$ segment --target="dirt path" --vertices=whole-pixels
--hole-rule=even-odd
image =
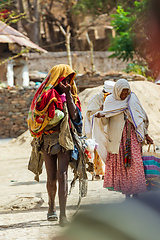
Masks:
[[[46,219],[47,209],[48,205],[47,205],[46,180],[46,175],[45,168],[40,178],[40,182],[33,181],[34,176],[31,172],[27,170],[27,166],[31,148],[27,142],[20,144],[20,142],[11,144],[0,145],[0,167],[1,171],[0,178],[0,185],[1,189],[0,196],[1,201],[0,206],[0,239],[5,240],[43,240],[47,240],[60,234],[66,228],[60,228],[57,222],[48,222]],[[103,188],[103,181],[91,181],[91,176],[89,173],[88,190],[87,197],[82,199],[80,211],[93,204],[116,201],[122,201],[124,198],[123,194],[110,192]],[[68,199],[67,210],[67,214],[70,220],[75,212],[78,201],[78,181],[76,185]],[[73,177],[71,170],[69,170],[69,183]],[[57,207],[57,212],[59,215],[58,199],[56,199]]]

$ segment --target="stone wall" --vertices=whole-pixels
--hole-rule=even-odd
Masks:
[[[46,53],[41,53],[43,54],[35,53],[29,53],[28,56],[28,64],[29,72],[37,70],[38,71],[44,72],[48,72],[52,67],[58,64],[68,64],[67,52],[50,52]],[[95,51],[94,54],[94,60],[96,71],[103,73],[105,73],[112,70],[121,71],[126,68],[127,64],[127,63],[117,59],[118,58],[108,58],[111,54],[111,52],[105,51],[101,52],[99,51]],[[75,52],[71,52],[72,58],[72,66],[75,71],[79,74],[85,74],[84,67],[90,70],[91,70],[91,62],[90,53],[89,51],[81,52],[73,51]]]
[[[11,138],[16,137],[20,135],[26,131],[28,129],[27,124],[27,118],[30,105],[36,90],[35,88],[24,88],[22,89],[0,89],[0,138]]]

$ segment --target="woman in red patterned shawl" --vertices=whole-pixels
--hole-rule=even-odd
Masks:
[[[59,220],[56,212],[55,198],[57,189],[57,180],[58,182],[58,190],[60,213],[59,219],[60,226],[64,226],[68,224],[66,216],[66,205],[68,190],[67,176],[69,160],[70,162],[71,153],[74,149],[74,145],[71,133],[71,129],[73,124],[78,133],[82,133],[82,119],[80,102],[77,94],[77,90],[74,82],[75,74],[74,70],[70,66],[63,64],[59,64],[51,69],[46,78],[37,91],[32,101],[28,117],[28,126],[32,136],[36,139],[39,139],[41,143],[41,152],[42,150],[47,174],[47,187],[49,202],[49,207],[47,217],[48,220],[53,221]]]

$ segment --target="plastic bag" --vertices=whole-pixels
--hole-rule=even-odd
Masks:
[[[58,124],[61,120],[62,118],[63,120],[64,114],[61,110],[57,109],[55,111],[55,115],[54,116],[51,120],[48,125],[54,125],[54,126]]]

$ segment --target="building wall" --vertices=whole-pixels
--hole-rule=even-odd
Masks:
[[[38,71],[47,72],[54,66],[61,63],[68,64],[67,53],[68,52],[49,52],[47,53],[41,53],[43,54],[35,53],[29,53],[28,56],[28,65],[29,71],[33,71],[37,70]],[[107,73],[105,72],[114,70],[118,71],[121,71],[126,68],[127,63],[122,61],[115,58],[108,58],[111,54],[111,52],[105,51],[102,52],[98,51],[99,52],[94,52],[94,61],[96,70],[102,73]],[[79,52],[74,51],[76,52],[71,52],[72,56],[72,63],[73,69],[77,71],[78,74],[82,74],[85,73],[84,68],[85,67],[91,71],[91,67],[90,52],[88,51],[83,52],[79,51]]]
[[[29,72],[34,71],[48,72],[52,67],[58,64],[65,63],[63,64],[68,64],[67,53],[68,52],[50,52],[46,53],[29,53],[27,57],[28,67]],[[99,52],[94,52],[94,62],[96,71],[97,71],[103,74],[109,71],[121,71],[126,68],[127,63],[122,61],[115,58],[108,58],[109,55],[111,55],[111,52],[105,51],[102,52],[98,51]],[[88,51],[83,52],[79,51],[79,52],[74,51],[76,52],[71,52],[72,56],[72,66],[75,71],[79,74],[84,74],[85,72],[84,67],[89,70],[91,70],[91,63],[90,52]],[[6,78],[7,70],[7,63],[0,65],[0,71],[1,73],[0,78],[0,82],[3,82],[7,84],[7,76]],[[20,79],[20,77],[14,82],[20,86],[22,85],[22,75]],[[4,58],[0,58],[0,62],[1,62],[5,59]],[[16,73],[14,77],[18,76]],[[18,82],[16,83],[17,80]]]

